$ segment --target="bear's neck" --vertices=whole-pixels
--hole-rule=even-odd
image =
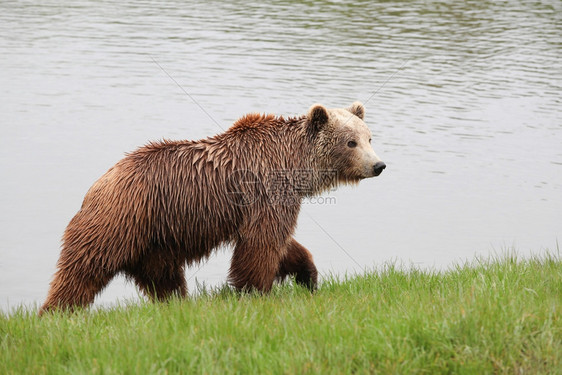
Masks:
[[[248,115],[237,122],[226,132],[214,138],[217,143],[218,149],[227,149],[233,162],[231,166],[234,170],[248,170],[255,174],[269,185],[279,184],[279,189],[302,198],[317,195],[335,186],[337,180],[335,172],[325,161],[328,156],[316,138],[307,131],[306,117],[284,119],[283,117]]]
[[[274,138],[277,140],[273,143],[280,145],[277,151],[277,158],[273,158],[275,165],[272,166],[274,170],[278,171],[278,174],[289,180],[294,191],[297,194],[302,198],[316,196],[336,186],[338,181],[336,171],[327,161],[328,157],[324,147],[319,147],[318,139],[311,135],[307,130],[307,124],[305,118],[285,120],[279,128],[275,129]]]

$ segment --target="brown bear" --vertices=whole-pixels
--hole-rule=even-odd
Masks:
[[[71,309],[75,306],[87,306],[118,272],[135,282],[142,292],[154,299],[163,300],[172,295],[186,296],[185,266],[206,259],[214,249],[222,245],[234,245],[229,280],[236,289],[269,292],[274,281],[292,275],[298,283],[314,289],[317,282],[317,271],[310,252],[293,238],[302,198],[319,194],[342,183],[356,183],[362,179],[379,175],[385,167],[370,145],[372,135],[364,122],[364,106],[357,102],[347,109],[329,109],[317,104],[312,106],[307,115],[287,119],[270,115],[250,114],[240,119],[224,133],[198,141],[164,141],[150,143],[127,155],[95,182],[86,195],[80,209],[65,229],[61,253],[47,298],[39,313],[56,308]]]

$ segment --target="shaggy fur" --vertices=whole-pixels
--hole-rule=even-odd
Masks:
[[[286,119],[269,115],[250,114],[240,119],[227,132],[199,141],[165,141],[151,143],[129,154],[103,175],[87,192],[81,208],[68,225],[63,237],[62,250],[48,296],[39,313],[56,308],[71,308],[75,306],[87,306],[117,273],[124,273],[147,295],[160,301],[174,294],[185,296],[187,292],[184,267],[207,258],[216,247],[229,244],[234,246],[229,278],[232,285],[240,290],[253,289],[264,292],[269,291],[274,281],[293,274],[298,282],[314,290],[317,280],[317,271],[309,251],[292,238],[303,197],[317,194],[342,182],[355,182],[367,176],[357,168],[358,157],[345,147],[345,137],[354,136],[353,130],[343,129],[341,113],[345,113],[351,124],[363,118],[363,106],[357,103],[348,110],[329,110],[319,105],[314,105],[306,116]],[[335,178],[326,178],[326,171],[337,171]]]

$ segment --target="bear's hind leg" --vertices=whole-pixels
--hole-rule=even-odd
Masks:
[[[86,307],[94,301],[95,297],[109,282],[113,278],[114,274],[103,270],[96,272],[90,269],[84,269],[84,267],[78,267],[72,265],[68,266],[60,266],[55,275],[50,287],[46,301],[42,306],[39,312],[40,317],[44,312],[58,309],[71,311],[76,307]]]
[[[140,265],[132,269],[126,270],[126,275],[131,278],[142,292],[147,296],[153,300],[165,301],[174,295],[183,298],[187,296],[187,284],[185,278],[183,262],[179,261],[171,264],[160,259],[160,263],[146,262],[146,258]]]
[[[310,252],[293,238],[292,237],[287,247],[287,251],[281,262],[277,275],[277,280],[283,280],[288,276],[295,276],[295,281],[299,284],[304,286],[311,290],[315,290],[317,285],[317,279],[318,275],[316,267],[313,262],[312,256]]]
[[[131,275],[135,283],[144,294],[153,300],[164,301],[175,295],[183,298],[187,296],[187,287],[185,279],[182,271],[181,275],[170,276],[155,278],[145,274],[137,274]]]

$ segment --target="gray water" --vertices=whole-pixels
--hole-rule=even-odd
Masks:
[[[266,4],[241,1],[167,2],[60,1],[0,1],[0,215],[0,308],[7,309],[22,303],[31,306],[44,300],[60,249],[60,238],[91,184],[126,153],[149,141],[163,138],[196,139],[222,132],[241,115],[253,111],[290,115],[303,114],[316,101],[331,107],[344,107],[356,100],[364,101],[375,150],[389,166],[380,177],[363,181],[359,186],[342,188],[304,205],[295,237],[312,251],[321,274],[351,274],[392,261],[422,267],[444,269],[462,261],[514,249],[523,255],[555,249],[562,234],[562,31],[562,3],[558,1],[476,1],[458,2],[434,1],[417,2],[313,2],[273,1]],[[196,283],[215,285],[225,283],[230,250],[226,248],[202,267],[192,267],[186,272],[192,292]],[[96,301],[99,305],[138,297],[135,288],[118,277]]]

